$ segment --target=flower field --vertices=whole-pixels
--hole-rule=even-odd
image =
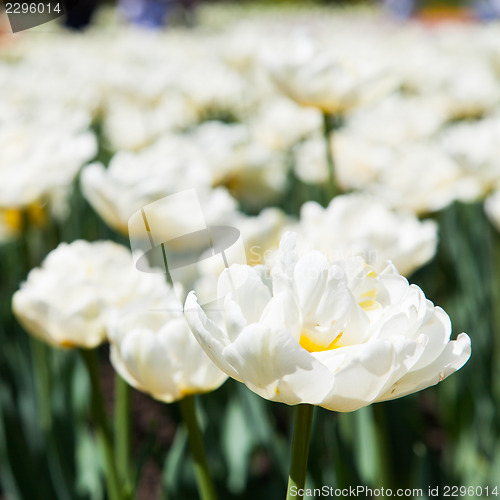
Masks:
[[[126,25],[113,8],[105,8],[85,31],[71,32],[52,22],[14,35],[0,29],[0,463],[0,500],[140,500],[313,498],[317,496],[483,497],[500,495],[500,24],[458,19],[395,21],[376,8],[285,5],[274,6],[218,4],[198,7],[195,26],[148,29]]]

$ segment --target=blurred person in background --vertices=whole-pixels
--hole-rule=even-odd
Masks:
[[[191,27],[194,23],[194,9],[198,0],[119,0],[118,7],[128,22],[149,29],[160,29],[166,25],[174,10],[179,13],[179,17],[183,24]]]
[[[163,27],[174,4],[173,0],[120,0],[118,4],[118,8],[128,22],[145,28],[156,29]]]
[[[65,5],[66,9],[65,26],[72,29],[79,30],[83,29],[91,23],[93,15],[98,5],[99,0],[66,0]]]
[[[475,4],[475,13],[478,18],[485,21],[490,20],[497,20],[500,16],[500,0],[478,0]]]
[[[398,19],[403,20],[409,19],[415,12],[419,2],[416,0],[383,0],[382,3],[385,9],[386,9],[393,15]]]

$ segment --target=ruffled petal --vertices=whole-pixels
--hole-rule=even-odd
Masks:
[[[198,303],[194,292],[190,292],[186,299],[184,313],[189,326],[195,337],[211,360],[225,373],[236,380],[241,381],[238,374],[224,358],[222,354],[223,350],[230,342],[228,336],[211,320],[207,316]]]
[[[383,401],[398,398],[434,385],[441,381],[462,367],[470,357],[471,351],[470,339],[467,334],[461,333],[457,338],[457,340],[449,342],[441,354],[434,362],[419,370],[413,371],[404,376],[391,387],[378,401]]]
[[[330,369],[330,377],[334,382],[332,389],[319,405],[330,410],[343,412],[352,411],[368,405],[376,399],[398,366],[397,354],[392,343],[384,341],[374,341],[367,343],[326,352],[314,353],[315,357]]]
[[[302,403],[319,404],[331,389],[333,381],[327,369],[317,360],[301,347],[288,331],[281,329],[275,329],[262,324],[254,324],[246,327],[235,343],[224,348],[223,355],[234,371],[238,373],[238,379],[244,382],[250,389],[266,399],[282,402],[292,405]]]

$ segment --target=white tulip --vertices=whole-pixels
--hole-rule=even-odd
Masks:
[[[362,255],[377,272],[384,268],[389,259],[402,275],[408,275],[432,259],[435,254],[437,245],[437,224],[432,220],[419,221],[415,215],[405,212],[391,210],[383,200],[361,193],[338,196],[334,198],[326,209],[315,202],[307,202],[301,209],[300,221],[293,229],[299,233],[300,253],[313,249],[320,250],[335,260],[357,255]]]
[[[482,192],[481,179],[464,171],[456,161],[443,151],[435,142],[428,140],[412,143],[403,143],[396,147],[392,147],[371,141],[350,132],[341,131],[332,137],[331,146],[336,159],[335,172],[339,184],[345,189],[362,189],[377,195],[393,207],[423,214],[440,210],[456,200],[471,201],[481,196]]]
[[[208,392],[216,389],[227,379],[227,375],[217,368],[205,353],[190,331],[182,312],[181,304],[170,289],[165,300],[156,304],[157,309],[135,308],[116,312],[108,323],[109,339],[111,344],[110,357],[113,366],[120,376],[137,389],[147,393],[158,400],[169,403],[193,394]]]
[[[183,151],[182,144],[177,147],[168,141],[159,143],[140,153],[120,152],[113,157],[107,170],[103,165],[97,163],[89,165],[82,171],[81,186],[84,196],[107,224],[121,232],[126,233],[129,219],[134,212],[155,201],[189,188],[196,188],[205,211],[207,223],[218,223],[225,214],[234,210],[236,203],[224,188],[210,189],[211,175],[206,164],[200,164],[196,157],[192,157],[188,154],[179,157],[174,151]],[[169,219],[174,219],[177,225],[183,221],[179,213],[167,213],[160,216]]]
[[[342,114],[364,103],[378,99],[393,90],[397,83],[385,69],[377,52],[373,53],[368,46],[355,48],[354,53],[337,51],[337,46],[333,43],[324,43],[319,46],[309,37],[295,38],[286,48],[286,52],[267,57],[267,64],[271,78],[283,93],[301,105],[319,108],[325,113]],[[378,64],[374,64],[373,60],[377,58]]]
[[[281,151],[286,151],[299,141],[316,132],[322,131],[322,117],[320,111],[316,109],[303,107],[284,97],[273,95],[269,98],[263,101],[255,116],[250,120],[250,126],[257,140],[271,149]]]
[[[375,103],[369,107],[363,107],[356,110],[346,119],[345,129],[351,133],[379,144],[396,147],[409,142],[415,142],[432,136],[444,125],[446,118],[442,103],[431,96],[421,97],[409,97],[396,94],[391,95]]]
[[[71,348],[76,347],[93,348],[106,340],[106,322],[112,310],[137,301],[148,302],[154,298],[163,296],[166,289],[163,274],[143,273],[136,269],[130,251],[123,246],[108,241],[90,242],[78,240],[70,244],[62,243],[46,257],[40,268],[36,268],[30,271],[27,280],[13,296],[13,310],[20,323],[31,334],[57,347]]]
[[[3,127],[0,132],[0,207],[23,207],[49,197],[54,190],[69,188],[77,174],[80,167],[93,157],[97,150],[97,144],[94,135],[90,132],[79,133],[67,130],[60,126],[46,128],[43,123],[18,123]]]
[[[197,119],[195,111],[185,97],[178,93],[164,95],[160,101],[149,105],[133,100],[129,96],[119,97],[113,97],[108,100],[103,122],[103,130],[108,142],[113,150],[138,150],[152,143],[164,134],[191,126],[196,123]]]
[[[307,403],[338,411],[353,411],[375,402],[397,398],[435,384],[462,367],[470,355],[470,338],[465,334],[460,334],[456,341],[450,341],[451,325],[448,315],[440,308],[434,306],[417,286],[411,285],[390,265],[378,274],[360,258],[330,263],[325,255],[319,252],[310,252],[297,260],[295,254],[295,235],[287,232],[280,243],[280,261],[272,269],[235,265],[225,271],[219,279],[218,292],[221,302],[218,321],[211,320],[198,304],[193,292],[186,299],[185,314],[193,332],[205,351],[222,370],[264,398],[293,405]]]
[[[481,183],[484,193],[490,191],[492,187],[500,181],[500,117],[498,115],[473,122],[460,122],[445,129],[441,136],[441,146],[462,168],[464,172]]]

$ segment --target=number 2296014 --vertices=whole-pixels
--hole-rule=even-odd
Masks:
[[[19,3],[6,3],[6,14],[44,14],[61,13],[61,8],[59,3],[54,4],[46,3]]]

